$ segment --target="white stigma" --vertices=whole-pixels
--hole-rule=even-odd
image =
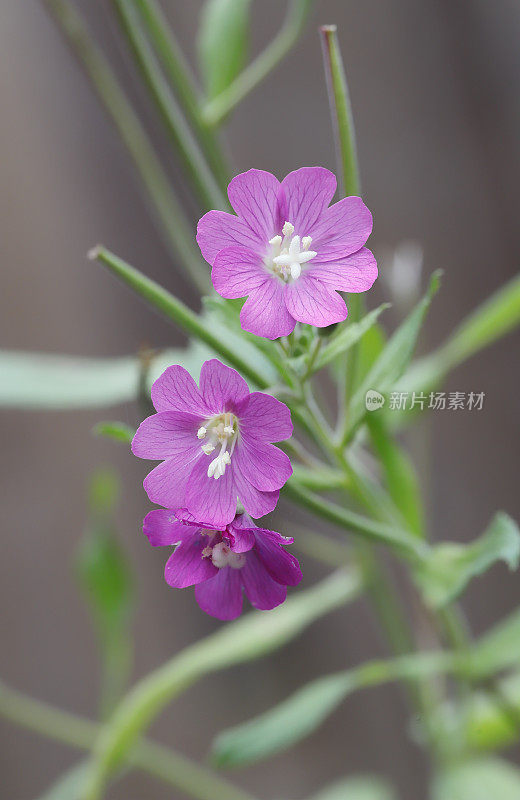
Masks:
[[[296,280],[300,277],[303,265],[315,257],[318,252],[310,250],[312,239],[309,235],[302,238],[298,235],[294,235],[294,225],[286,220],[282,229],[283,236],[277,235],[270,240],[271,250],[264,261],[267,268],[284,281],[291,279]]]
[[[246,553],[234,553],[225,542],[220,542],[213,547],[211,557],[212,562],[216,567],[220,569],[228,566],[234,569],[240,569],[244,566],[246,558]]]
[[[205,443],[201,445],[202,452],[208,456],[219,447],[218,455],[210,461],[207,470],[207,477],[217,479],[224,475],[227,466],[231,463],[231,459],[238,436],[238,421],[232,413],[222,413],[212,418],[199,428],[197,435],[197,439],[206,439]]]

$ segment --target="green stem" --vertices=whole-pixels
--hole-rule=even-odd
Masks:
[[[192,127],[205,153],[208,162],[221,188],[225,188],[229,181],[229,173],[224,153],[218,142],[215,131],[208,127],[202,118],[200,107],[200,92],[195,79],[169,23],[156,0],[135,0],[135,4],[140,13],[149,37],[162,64],[166,76],[177,94]]]
[[[143,740],[137,744],[127,759],[128,764],[146,772],[199,800],[254,800],[250,794],[234,786],[219,775],[193,762],[181,754],[148,740]],[[89,720],[56,708],[48,704],[26,696],[0,683],[0,714],[20,726],[33,731],[43,736],[79,749],[91,750],[103,727]]]
[[[284,23],[278,34],[267,47],[224,91],[204,106],[202,110],[203,119],[210,125],[218,126],[225,118],[278,64],[285,57],[295,44],[303,31],[314,0],[291,0]]]
[[[206,292],[210,284],[209,272],[194,241],[192,226],[168,181],[163,167],[139,119],[115,77],[107,61],[91,40],[81,17],[70,3],[60,0],[44,0],[78,59],[85,69],[105,109],[129,152],[164,232],[166,241],[176,262],[178,258],[186,273],[202,292]]]
[[[422,561],[427,558],[429,550],[428,546],[404,530],[363,516],[322,498],[302,487],[291,478],[282,490],[285,496],[297,502],[318,516],[328,520],[353,533],[358,534],[376,543],[394,547],[400,551],[409,559]]]
[[[360,194],[360,183],[353,117],[350,99],[343,62],[337,36],[337,27],[333,25],[320,27],[324,65],[336,148],[338,166],[342,182],[342,195],[347,196]]]
[[[204,209],[226,209],[228,205],[197,143],[191,133],[183,114],[174,97],[143,31],[139,15],[133,0],[112,0],[123,30],[125,33],[136,62],[162,117],[173,144],[180,156]]]
[[[265,388],[268,382],[255,370],[253,366],[234,351],[221,339],[212,333],[209,326],[205,323],[186,305],[158,284],[103,247],[98,245],[89,254],[89,258],[99,261],[156,309],[173,321],[184,331],[210,346],[217,353],[260,388]]]

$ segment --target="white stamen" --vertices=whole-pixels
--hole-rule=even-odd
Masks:
[[[230,463],[238,437],[238,421],[232,412],[225,412],[210,419],[197,431],[197,438],[206,440],[205,444],[201,444],[201,451],[208,456],[218,448],[218,455],[210,461],[207,470],[207,477],[217,479],[223,476],[226,468]]]
[[[201,446],[202,451],[207,455],[208,455],[215,450],[215,446],[211,443],[207,443],[207,444]]]
[[[312,242],[312,237],[308,236],[304,236],[301,241],[302,242],[302,246],[304,250],[308,250]]]
[[[225,434],[230,435],[234,434],[234,430],[233,426],[227,425],[226,425],[223,430]]]
[[[301,272],[301,268],[300,263],[296,262],[293,262],[290,266],[290,271],[291,277],[294,281],[295,280],[300,277]]]
[[[302,272],[302,266],[316,256],[317,252],[309,249],[312,242],[312,237],[308,236],[301,237],[294,234],[294,225],[286,220],[282,229],[284,236],[283,240],[277,235],[270,240],[271,250],[264,262],[267,268],[284,281],[289,279],[297,280]]]
[[[198,439],[202,439],[205,438],[207,431],[207,429],[203,426],[201,426],[198,431],[197,433],[197,437]]]
[[[294,232],[294,225],[286,220],[282,229],[282,233],[286,236],[291,236]]]
[[[280,235],[276,235],[276,236],[269,240],[269,244],[273,246],[280,246],[282,243],[282,238]]]

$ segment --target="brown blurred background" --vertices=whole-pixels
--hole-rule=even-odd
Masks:
[[[291,56],[239,109],[229,125],[230,152],[237,172],[255,166],[282,175],[300,165],[321,164],[334,169],[334,155],[316,24],[337,22],[354,104],[365,199],[375,215],[373,245],[376,255],[408,238],[423,243],[426,274],[439,267],[445,270],[442,290],[435,301],[422,346],[435,346],[465,314],[517,271],[519,246],[520,6],[515,0],[363,0],[320,0],[306,35]],[[144,340],[158,346],[182,342],[178,334],[84,255],[99,240],[196,306],[197,297],[167,255],[128,158],[89,85],[39,2],[2,1],[0,9],[0,243],[2,261],[0,330],[3,347],[99,356],[133,353]],[[190,592],[170,591],[162,579],[163,554],[149,549],[138,524],[149,505],[140,484],[146,468],[121,447],[92,438],[90,428],[101,417],[136,422],[136,409],[130,405],[108,412],[1,414],[3,551],[0,566],[2,677],[15,687],[82,714],[95,715],[100,670],[92,630],[70,568],[85,520],[85,482],[98,463],[113,463],[123,472],[124,490],[120,512],[120,535],[138,578],[139,605],[135,623],[136,657],[134,676],[141,675],[219,624],[200,613]],[[428,432],[432,448],[428,505],[434,537],[467,541],[480,533],[496,509],[502,508],[518,518],[518,339],[511,336],[449,376],[448,390],[487,392],[483,412],[437,413]],[[213,733],[265,709],[311,678],[385,652],[373,618],[361,602],[320,622],[276,657],[228,671],[198,684],[163,714],[153,730],[160,739],[197,758],[205,758]],[[235,777],[262,798],[303,798],[337,776],[373,770],[393,780],[403,800],[426,798],[427,765],[407,734],[407,712],[399,689],[389,688],[354,696],[311,738],[292,751]],[[78,754],[0,721],[2,798],[27,800],[37,797]],[[473,584],[464,601],[474,630],[480,632],[520,602],[519,578],[500,566]],[[80,4],[142,110],[150,111],[145,95],[128,64],[106,2]],[[191,60],[200,1],[165,0],[164,5]],[[255,53],[279,27],[285,5],[277,0],[254,0],[253,49]],[[111,789],[110,798],[182,798],[137,773]],[[322,571],[307,561],[304,584],[309,586]],[[381,279],[370,305],[388,295]],[[151,121],[158,147],[165,148],[163,135]]]

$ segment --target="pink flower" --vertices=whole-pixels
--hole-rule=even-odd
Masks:
[[[164,460],[145,477],[144,487],[151,501],[168,508],[185,508],[198,520],[204,520],[210,527],[223,528],[234,519],[238,497],[244,508],[256,519],[275,509],[280,490],[293,472],[287,455],[271,443],[289,439],[293,431],[289,409],[272,396],[257,392],[250,393],[247,384],[237,372],[214,359],[204,363],[201,370],[199,389],[191,376],[182,366],[170,366],[152,386],[152,401],[158,413],[145,419],[137,430],[132,443],[132,452],[140,458]]]
[[[240,615],[242,608],[242,588],[255,608],[269,610],[279,605],[286,599],[287,586],[299,584],[302,574],[297,559],[283,548],[294,541],[273,531],[257,528],[246,514],[237,515],[232,522],[221,530],[194,521],[192,516],[182,511],[175,512],[164,509],[150,511],[144,521],[143,531],[153,546],[177,545],[165,566],[165,580],[171,587],[182,588],[194,585],[197,603],[206,613],[223,620],[231,620]]]
[[[221,211],[211,211],[204,215],[198,225],[197,240],[204,257],[212,267],[213,285],[219,294],[228,299],[249,296],[241,311],[241,323],[244,330],[272,339],[291,334],[297,321],[320,327],[343,321],[347,315],[345,303],[337,291],[362,292],[370,289],[377,276],[377,266],[373,255],[364,245],[372,229],[372,216],[360,197],[350,196],[329,207],[336,189],[336,177],[323,167],[305,167],[292,172],[280,183],[271,173],[254,169],[236,176],[229,184],[228,197],[238,217]]]

